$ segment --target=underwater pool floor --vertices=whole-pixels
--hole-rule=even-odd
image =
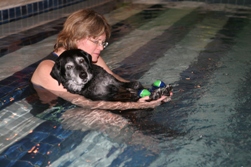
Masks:
[[[43,29],[34,27],[32,33],[37,34],[33,39],[34,43],[24,45],[10,53],[1,55],[0,78],[1,92],[0,129],[0,164],[4,166],[18,166],[22,167],[45,166],[58,166],[63,167],[74,166],[126,166],[130,167],[147,166],[189,167],[193,166],[214,167],[249,166],[251,154],[251,113],[251,87],[251,50],[250,46],[251,32],[251,11],[248,7],[218,4],[210,4],[190,2],[181,2],[177,3],[160,3],[125,5],[105,14],[113,29],[109,47],[103,53],[103,57],[111,68],[118,74],[129,80],[139,80],[145,85],[151,85],[155,79],[159,79],[174,86],[174,94],[171,101],[151,110],[138,110],[119,113],[100,110],[91,111],[78,107],[60,99],[55,107],[49,107],[40,103],[37,95],[29,84],[29,80],[38,62],[51,52],[56,36],[56,32],[60,30],[63,19],[55,21],[54,24],[43,24]],[[40,39],[38,31],[42,30],[48,37]],[[53,31],[50,25],[55,25]]]

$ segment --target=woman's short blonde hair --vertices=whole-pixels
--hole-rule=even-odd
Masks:
[[[92,10],[88,9],[83,9],[77,11],[73,13],[67,18],[65,22],[62,30],[58,35],[54,48],[56,52],[60,47],[62,47],[67,50],[72,49],[77,49],[76,42],[76,41],[81,39],[90,37],[92,38],[96,38],[104,34],[105,32],[107,40],[110,37],[111,33],[111,28],[106,19],[101,15]]]

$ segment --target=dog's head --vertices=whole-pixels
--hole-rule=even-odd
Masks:
[[[68,91],[73,92],[79,91],[84,87],[86,83],[91,80],[93,76],[92,71],[92,60],[91,55],[90,55],[82,50],[78,49],[74,49],[72,50],[68,50],[63,52],[57,59],[54,65],[50,74],[53,78],[57,80],[59,85],[62,84]]]

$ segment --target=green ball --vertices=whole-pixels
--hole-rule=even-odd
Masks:
[[[166,86],[166,84],[160,80],[157,80],[151,85],[155,87],[161,88]]]
[[[139,92],[139,96],[142,97],[148,96],[152,94],[151,93],[149,90],[145,89],[144,89],[140,91]]]

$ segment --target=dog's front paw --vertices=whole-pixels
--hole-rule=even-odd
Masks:
[[[162,96],[171,96],[172,88],[172,86],[170,85],[162,88],[155,89],[155,90],[151,92],[150,99],[152,100],[156,100],[160,98]]]
[[[156,90],[152,91],[150,97],[149,95],[150,100],[156,100],[160,98],[162,96],[163,92],[162,88],[157,88],[159,89],[154,89]]]
[[[169,84],[169,86],[167,86],[163,89],[163,93],[161,93],[165,96],[171,96],[172,94],[172,89],[173,89],[172,85]]]

